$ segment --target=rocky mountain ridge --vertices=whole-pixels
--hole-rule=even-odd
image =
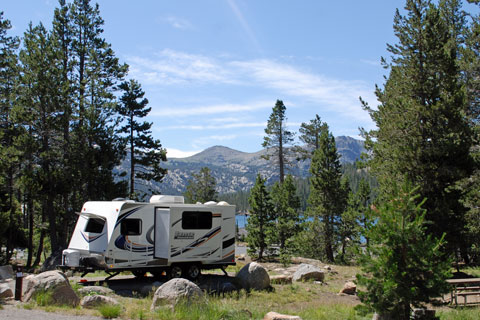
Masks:
[[[248,190],[254,185],[257,173],[260,173],[266,179],[268,184],[278,180],[277,168],[268,161],[261,157],[266,154],[266,150],[250,153],[244,152],[221,146],[213,146],[201,152],[189,157],[183,158],[170,158],[163,166],[168,169],[168,173],[161,183],[145,182],[144,188],[154,189],[156,193],[176,195],[180,195],[184,192],[190,178],[192,178],[192,173],[197,173],[203,167],[209,167],[217,183],[217,191],[222,194],[243,190],[244,191]],[[363,141],[349,137],[341,136],[336,138],[336,142],[338,151],[341,156],[341,161],[345,163],[350,163],[358,159],[364,150]],[[310,161],[298,161],[294,155],[291,159],[291,166],[287,167],[287,172],[299,177],[307,177]],[[129,166],[129,161],[125,160],[117,169],[119,171],[126,171]]]

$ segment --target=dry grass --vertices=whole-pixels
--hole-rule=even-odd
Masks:
[[[312,319],[372,319],[372,313],[358,307],[361,303],[356,296],[342,296],[337,294],[343,286],[345,282],[353,280],[360,269],[352,266],[331,265],[332,271],[326,274],[325,283],[305,282],[283,285],[273,285],[273,291],[252,292],[248,294],[244,291],[236,292],[222,296],[208,296],[205,303],[178,306],[174,309],[168,308],[155,311],[151,311],[152,296],[141,298],[116,297],[119,301],[123,308],[118,318],[125,319],[156,319],[187,320],[232,319],[262,319],[265,314],[270,311],[300,316],[303,320]],[[480,319],[480,309],[476,307],[454,309],[447,306],[439,307],[437,313],[441,320],[468,319]],[[101,316],[99,310],[91,310],[79,308],[55,307],[43,307],[33,304],[28,304],[26,308],[40,308],[46,311],[78,315]],[[272,262],[262,263],[271,274],[280,273],[281,264]],[[231,274],[238,272],[243,265],[250,261],[246,261],[234,267],[230,267],[226,270]],[[469,270],[469,274],[480,274],[480,269]]]

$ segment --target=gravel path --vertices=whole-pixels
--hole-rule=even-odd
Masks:
[[[69,315],[56,313],[51,313],[39,310],[28,310],[21,307],[17,307],[17,303],[10,301],[2,305],[3,309],[0,310],[0,319],[19,320],[29,319],[34,320],[97,320],[101,319],[100,317],[86,316]]]

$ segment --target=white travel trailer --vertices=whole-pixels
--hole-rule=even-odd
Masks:
[[[235,207],[224,202],[208,202],[204,204],[184,204],[184,197],[176,196],[154,195],[148,203],[141,203],[130,200],[98,201],[86,202],[81,211],[68,248],[63,253],[61,268],[79,271],[86,273],[96,270],[104,270],[112,276],[122,271],[130,271],[137,276],[143,276],[147,271],[158,277],[165,272],[170,277],[186,277],[196,279],[202,269],[223,268],[235,264]]]

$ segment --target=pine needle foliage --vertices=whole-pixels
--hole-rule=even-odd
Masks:
[[[444,293],[448,292],[448,285],[445,280],[450,276],[450,269],[451,261],[445,258],[441,248],[445,244],[444,237],[435,238],[430,234],[426,234],[425,210],[421,208],[425,201],[419,201],[418,188],[412,188],[409,183],[405,183],[399,187],[394,184],[392,196],[380,205],[376,211],[378,220],[367,233],[371,242],[360,260],[363,273],[356,276],[359,284],[365,286],[367,290],[358,294],[365,304],[372,306],[380,314],[387,314],[393,319],[409,319],[412,307],[420,307],[431,301],[432,297],[437,297]]]

